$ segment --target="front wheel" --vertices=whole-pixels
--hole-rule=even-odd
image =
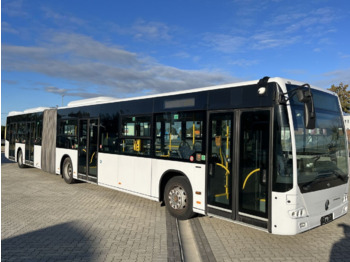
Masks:
[[[175,217],[181,220],[189,219],[194,216],[193,209],[193,200],[192,191],[189,181],[184,177],[177,176],[172,178],[168,181],[165,187],[164,194],[164,200],[167,208],[170,214]]]
[[[24,168],[25,166],[24,162],[23,161],[23,154],[21,149],[20,151],[19,149],[18,154],[17,160],[19,168]]]
[[[73,177],[73,168],[71,160],[68,156],[64,161],[63,163],[63,167],[62,174],[64,179],[67,184],[71,184],[75,182],[75,179]]]

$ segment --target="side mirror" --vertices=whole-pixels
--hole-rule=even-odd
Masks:
[[[297,89],[297,94],[299,102],[303,102],[304,104],[304,124],[306,129],[313,129],[315,128],[316,116],[314,108],[314,104],[312,94],[310,90],[303,90],[299,89],[298,91]]]

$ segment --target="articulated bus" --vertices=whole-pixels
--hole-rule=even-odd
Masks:
[[[334,93],[299,82],[278,78],[265,77],[260,80],[209,87],[128,99],[118,99],[103,97],[70,102],[67,107],[30,109],[23,112],[11,112],[7,119],[5,157],[17,162],[19,167],[32,166],[50,173],[61,175],[68,184],[81,180],[161,202],[172,215],[180,219],[190,219],[195,213],[218,217],[280,235],[294,235],[328,223],[346,214],[348,210],[348,152],[342,112],[338,97]]]

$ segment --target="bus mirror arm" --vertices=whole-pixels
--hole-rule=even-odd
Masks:
[[[288,101],[295,95],[297,95],[298,99],[299,102],[304,103],[304,124],[306,129],[313,129],[315,128],[316,116],[314,106],[314,102],[310,86],[309,84],[303,84],[303,85],[286,93],[281,93],[279,96],[279,103],[284,104]],[[289,96],[286,100],[285,95],[288,94]],[[309,89],[305,90],[305,87]]]

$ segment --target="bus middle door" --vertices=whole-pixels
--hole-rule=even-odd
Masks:
[[[232,192],[232,167],[233,163],[232,159],[233,137],[233,123],[234,117],[233,112],[211,112],[209,115],[209,125],[208,148],[208,171],[207,188],[208,186],[207,195],[207,207],[208,213],[228,218],[233,219]]]
[[[98,119],[80,119],[79,122],[79,132],[78,155],[78,178],[92,182],[97,182],[97,170],[98,148],[98,141],[99,123]]]

